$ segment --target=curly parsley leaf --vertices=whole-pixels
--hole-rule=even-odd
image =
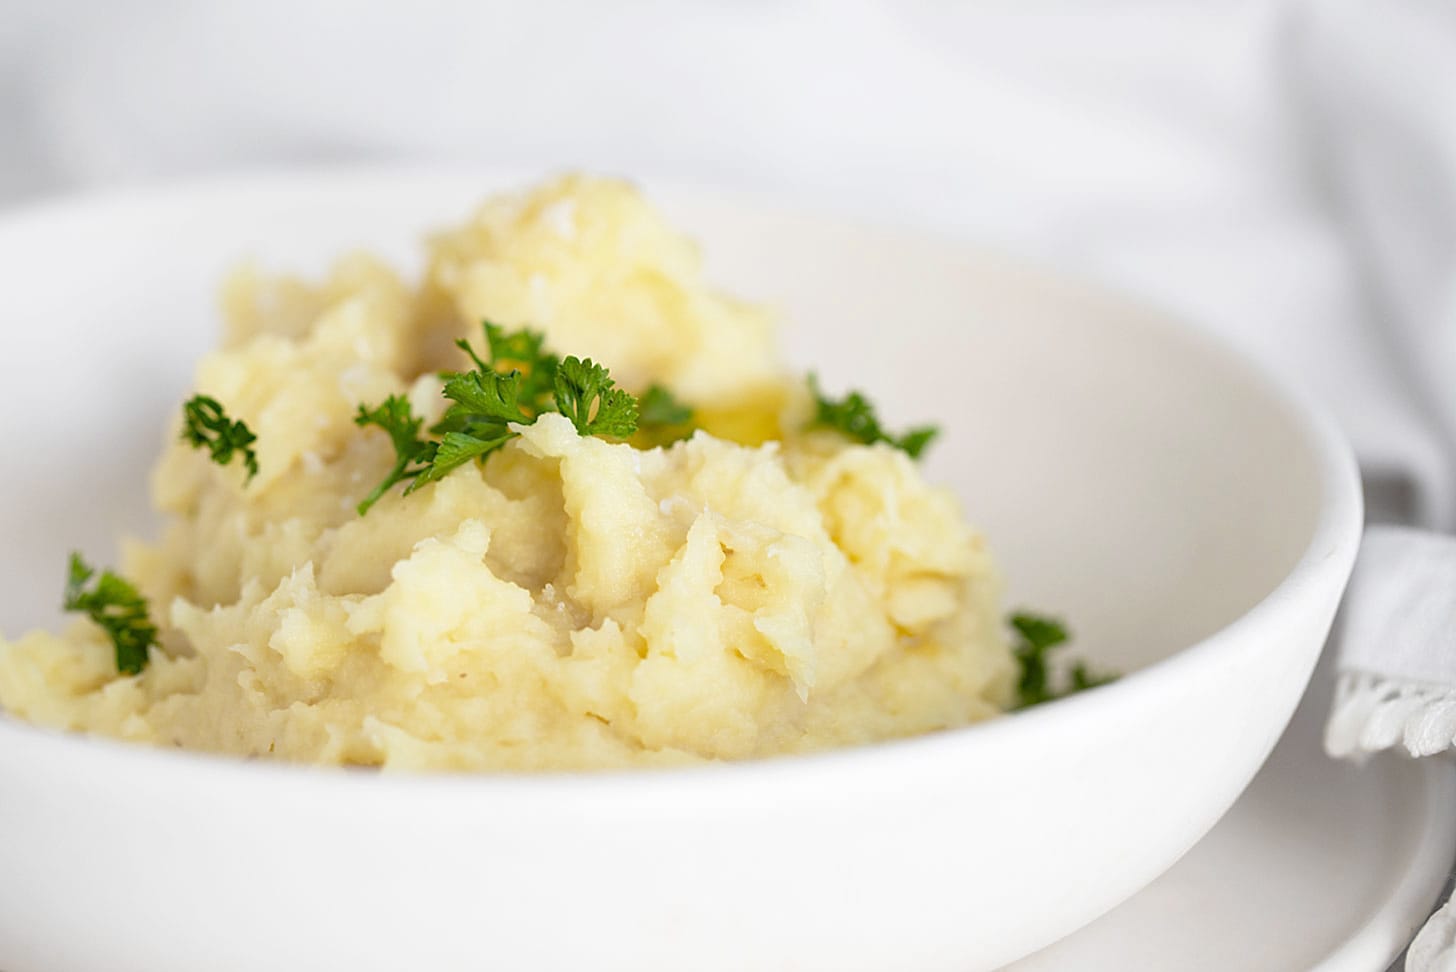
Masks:
[[[810,374],[807,380],[817,408],[812,425],[833,429],[854,441],[867,445],[884,442],[907,453],[912,458],[917,459],[940,431],[937,426],[918,426],[899,436],[891,435],[881,425],[873,405],[860,391],[851,391],[842,399],[831,399],[823,393],[814,374]]]
[[[924,451],[939,434],[939,426],[916,426],[898,438],[889,438],[885,440],[905,452],[913,459],[918,459]]]
[[[229,420],[223,407],[216,399],[198,394],[184,404],[184,426],[181,437],[194,447],[208,450],[213,461],[222,466],[228,465],[235,455],[241,455],[247,472],[246,482],[250,482],[258,472],[258,462],[252,446],[257,437],[242,420]]]
[[[556,410],[569,419],[580,434],[624,439],[632,435],[638,428],[639,408],[637,400],[627,392],[617,388],[606,369],[591,360],[567,356],[556,371],[554,387]]]
[[[508,366],[516,370],[528,370],[547,359],[555,360],[555,356],[545,350],[545,338],[542,332],[527,327],[511,330],[487,320],[482,322],[492,366]]]
[[[492,434],[487,427],[478,427],[472,432],[447,432],[438,444],[430,464],[405,490],[406,495],[427,484],[438,481],[456,469],[470,461],[483,458],[503,446],[518,434],[501,426],[498,433]]]
[[[468,352],[477,365],[478,370],[492,370],[501,373],[518,372],[522,375],[520,397],[526,409],[534,415],[549,410],[559,358],[544,349],[544,336],[541,332],[526,328],[509,331],[486,320],[483,324],[491,363],[487,369],[473,351]]]
[[[444,386],[443,395],[454,403],[447,411],[442,424],[453,422],[463,427],[473,422],[530,423],[535,417],[522,410],[520,402],[522,376],[520,372],[501,374],[488,369],[454,375]]]
[[[388,474],[357,507],[359,514],[364,515],[388,490],[401,481],[415,479],[430,468],[438,448],[435,443],[423,440],[420,436],[423,419],[414,415],[409,399],[399,395],[391,395],[382,404],[370,409],[361,404],[354,421],[360,427],[375,426],[386,432],[390,438],[396,453],[396,461]]]
[[[518,435],[510,426],[533,424],[540,414],[553,411],[566,415],[580,434],[625,439],[638,430],[639,406],[636,398],[616,386],[607,370],[588,359],[568,357],[563,360],[546,351],[542,334],[527,329],[509,331],[485,321],[488,362],[464,340],[457,343],[476,366],[471,371],[446,373],[443,395],[452,403],[429,432],[436,440],[421,437],[422,419],[414,416],[406,399],[395,395],[373,410],[361,405],[356,424],[377,426],[389,433],[396,449],[396,465],[359,507],[361,516],[392,486],[408,479],[405,495],[429,483],[436,482],[467,463],[484,459]],[[656,404],[671,419],[692,413],[671,400],[662,389]]]
[[[1117,675],[1110,673],[1096,673],[1089,669],[1085,662],[1077,661],[1072,667],[1070,673],[1070,688],[1068,694],[1098,687],[1116,681]]]
[[[652,384],[639,398],[639,430],[649,445],[666,445],[678,440],[690,437],[694,429],[695,414],[692,408],[679,400],[664,385]]]
[[[1054,684],[1049,656],[1052,652],[1068,643],[1071,635],[1059,619],[1025,612],[1010,615],[1009,623],[1020,638],[1012,651],[1022,670],[1017,689],[1017,709],[1026,708],[1115,681],[1114,674],[1094,674],[1081,660],[1073,664],[1065,687],[1058,689]]]
[[[1050,687],[1049,652],[1069,641],[1069,635],[1062,623],[1056,619],[1024,613],[1011,615],[1010,624],[1021,638],[1012,651],[1022,669],[1018,687],[1018,708],[1024,708],[1051,700],[1055,696]]]
[[[72,552],[63,604],[65,611],[84,613],[107,633],[114,646],[116,667],[120,673],[138,674],[147,664],[149,647],[158,644],[158,630],[149,617],[148,602],[133,585],[109,570],[103,571],[98,578],[95,570],[86,564],[80,554]]]
[[[486,357],[482,357],[467,339],[459,339],[454,343],[473,361],[475,373],[494,373],[504,376],[519,373],[518,402],[523,410],[532,416],[551,410],[555,371],[560,363],[559,358],[544,349],[544,334],[530,329],[509,330],[485,320],[483,326],[486,341]],[[463,373],[446,371],[440,376],[447,381]],[[446,430],[443,421],[431,430],[438,434]]]
[[[680,401],[664,385],[652,384],[639,399],[640,423],[644,426],[673,426],[690,424],[694,418],[693,409]]]

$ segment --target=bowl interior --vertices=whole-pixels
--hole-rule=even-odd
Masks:
[[[794,367],[815,368],[828,388],[859,387],[871,393],[891,422],[938,421],[944,432],[927,461],[929,475],[954,488],[999,555],[1008,583],[1008,604],[1054,611],[1070,619],[1084,652],[1125,671],[1156,661],[1212,633],[1257,603],[1285,576],[1309,542],[1321,504],[1318,458],[1300,421],[1252,368],[1191,329],[1168,325],[1163,315],[1071,281],[955,243],[848,224],[696,191],[664,188],[653,193],[671,218],[701,240],[713,278],[742,295],[779,306],[785,347]],[[97,560],[114,556],[116,534],[154,532],[146,498],[147,474],[169,414],[187,393],[194,360],[214,344],[218,330],[215,294],[222,272],[239,259],[256,258],[269,268],[316,273],[338,253],[363,246],[416,269],[422,233],[460,218],[485,194],[515,182],[480,173],[415,175],[360,173],[327,178],[281,177],[39,208],[0,219],[0,263],[9,269],[0,304],[7,354],[0,356],[0,405],[5,413],[10,473],[0,485],[0,632],[57,624],[66,552],[80,547]]]

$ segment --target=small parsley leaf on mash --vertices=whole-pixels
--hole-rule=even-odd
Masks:
[[[694,429],[695,411],[675,397],[670,390],[660,384],[653,384],[639,397],[639,429],[651,445],[665,445],[691,436]]]
[[[396,462],[388,474],[358,506],[358,513],[362,516],[395,484],[408,479],[413,479],[429,469],[438,449],[437,443],[421,440],[420,435],[423,420],[415,416],[407,397],[392,395],[373,409],[360,405],[354,422],[361,427],[376,426],[389,435],[396,453]]]
[[[114,645],[116,666],[119,672],[135,675],[148,663],[148,647],[158,643],[158,629],[150,621],[147,601],[132,584],[107,569],[97,577],[95,570],[86,564],[78,552],[71,554],[63,607],[65,611],[84,613],[107,633]],[[94,578],[96,583],[87,589]]]
[[[842,399],[832,399],[823,394],[816,377],[812,372],[808,377],[808,383],[816,404],[816,413],[812,425],[836,430],[855,442],[867,445],[884,442],[907,453],[912,459],[917,459],[940,431],[936,426],[918,426],[899,436],[890,435],[880,424],[873,404],[859,391],[851,391]]]
[[[518,434],[503,426],[483,423],[471,426],[468,432],[447,432],[437,445],[429,466],[423,470],[405,490],[405,496],[426,484],[438,481],[461,466],[473,460],[482,459],[504,445]]]
[[[1025,708],[1053,699],[1056,695],[1051,691],[1048,653],[1069,641],[1069,634],[1061,622],[1056,619],[1025,613],[1011,615],[1010,624],[1021,639],[1012,651],[1021,668],[1017,708]]]
[[[641,425],[677,426],[690,424],[694,417],[693,410],[674,397],[670,390],[659,384],[652,384],[639,399]]]
[[[493,370],[500,373],[519,372],[522,376],[521,399],[534,415],[550,409],[550,399],[553,392],[555,375],[560,363],[558,357],[544,350],[544,334],[527,328],[510,331],[488,321],[483,323],[491,360],[488,366],[471,350],[467,341],[462,340],[457,342],[477,364],[478,370]]]
[[[490,361],[483,360],[465,339],[455,342],[474,361],[477,372],[520,376],[515,401],[529,418],[554,410],[570,417],[580,433],[625,438],[621,433],[607,430],[608,425],[622,426],[626,392],[616,392],[607,371],[589,361],[568,358],[566,362],[544,349],[544,334],[528,328],[509,330],[486,320],[484,328]],[[695,415],[690,407],[675,398],[666,387],[654,383],[638,400],[637,430],[654,444],[666,444],[691,434]],[[574,408],[583,401],[590,409],[583,420],[594,428],[585,429]],[[443,421],[432,430],[437,434],[451,430],[449,421]],[[585,400],[595,391],[601,391],[600,400]]]
[[[422,419],[415,416],[407,399],[396,395],[372,409],[361,404],[355,421],[360,427],[373,425],[390,434],[397,460],[387,475],[358,506],[361,516],[398,482],[410,480],[404,494],[441,479],[468,462],[483,459],[518,435],[509,426],[532,424],[541,413],[558,412],[570,420],[579,434],[625,440],[639,430],[639,400],[616,386],[607,369],[590,360],[569,356],[561,360],[544,349],[544,336],[528,329],[512,331],[484,322],[489,361],[482,358],[466,340],[456,342],[475,364],[473,371],[446,374],[443,395],[452,403],[429,432],[439,440],[421,438]],[[677,403],[662,389],[653,407],[677,422],[691,422],[691,411]]]
[[[258,462],[252,446],[257,437],[242,420],[230,421],[223,407],[217,400],[207,396],[196,395],[184,403],[184,428],[181,437],[195,448],[208,450],[213,461],[220,465],[227,466],[235,455],[242,455],[249,483],[258,472]]]
[[[488,368],[454,375],[445,384],[443,394],[455,404],[451,406],[441,424],[451,427],[431,429],[436,432],[464,429],[475,423],[529,423],[534,420],[536,411],[529,413],[523,410],[521,402],[522,374],[516,371],[502,375]]]
[[[1115,675],[1092,672],[1083,662],[1077,661],[1071,668],[1066,686],[1060,690],[1054,686],[1049,661],[1050,653],[1070,641],[1070,634],[1063,623],[1055,618],[1020,611],[1010,616],[1009,623],[1021,640],[1013,648],[1014,657],[1022,668],[1017,690],[1018,699],[1015,708],[1026,708],[1115,681]]]
[[[622,389],[618,389],[605,368],[590,360],[569,356],[562,361],[555,375],[555,398],[558,411],[569,419],[581,435],[592,435],[626,439],[638,430],[639,406],[636,398]]]
[[[1070,672],[1070,688],[1067,694],[1070,694],[1108,684],[1116,680],[1117,676],[1111,673],[1097,673],[1090,670],[1084,662],[1078,661],[1073,666]]]

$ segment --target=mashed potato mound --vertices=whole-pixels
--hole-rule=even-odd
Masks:
[[[984,719],[1009,704],[1015,667],[1000,627],[999,583],[984,545],[947,492],[927,485],[913,462],[892,447],[854,445],[830,432],[803,433],[802,396],[776,359],[766,314],[705,287],[697,252],[624,183],[571,177],[486,204],[467,224],[434,239],[424,282],[415,288],[369,257],[348,258],[317,286],[242,270],[227,285],[228,337],[198,368],[197,386],[254,429],[261,472],[252,482],[173,438],[154,475],[154,497],[172,523],[157,545],[129,544],[120,570],[148,596],[163,644],[139,676],[117,675],[112,644],[90,621],[0,644],[0,706],[36,723],[194,749],[305,762],[429,769],[591,768],[749,758],[909,735]],[[354,509],[394,461],[387,436],[353,424],[357,405],[407,393],[417,412],[435,418],[443,407],[437,368],[462,366],[454,338],[480,339],[479,320],[540,328],[554,350],[597,358],[631,391],[659,382],[695,407],[705,430],[663,449],[580,436],[564,417],[546,413],[500,451],[406,497],[395,489],[362,518]]]

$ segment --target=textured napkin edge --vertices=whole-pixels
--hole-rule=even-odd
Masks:
[[[1396,678],[1360,670],[1346,670],[1339,674],[1331,713],[1326,724],[1324,747],[1329,756],[1361,761],[1370,754],[1400,745],[1413,757],[1422,757],[1436,754],[1456,747],[1456,687]]]

